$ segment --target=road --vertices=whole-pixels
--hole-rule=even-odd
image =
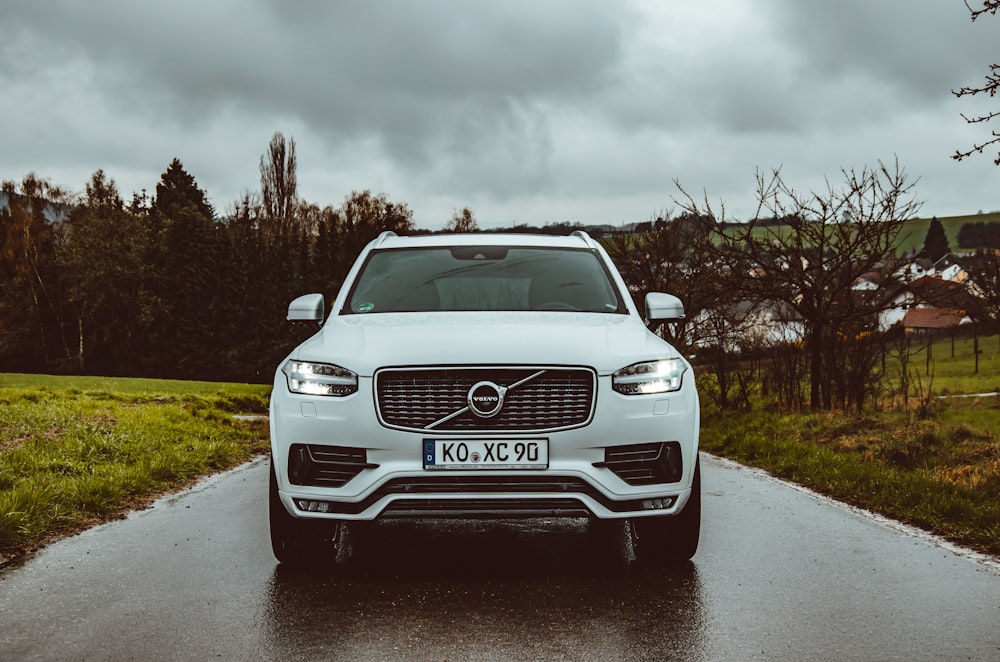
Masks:
[[[591,530],[585,521],[420,522],[384,525],[349,536],[351,555],[341,564],[310,572],[290,572],[273,561],[267,539],[266,505],[267,463],[260,460],[162,501],[150,509],[58,543],[0,575],[0,660],[200,660],[297,659],[386,660],[749,660],[1000,660],[1000,563],[973,557],[739,466],[704,456],[703,543],[693,563],[669,570],[645,567],[634,558],[626,531]]]

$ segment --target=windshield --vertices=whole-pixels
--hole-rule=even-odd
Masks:
[[[624,313],[625,308],[600,258],[590,250],[494,246],[445,247],[380,250],[370,254],[356,281],[343,314],[364,314],[386,312],[455,311],[523,311],[534,310]]]

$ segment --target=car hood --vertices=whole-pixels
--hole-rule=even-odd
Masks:
[[[387,313],[368,315],[347,315],[330,318],[321,331],[300,345],[290,356],[302,360],[334,363],[364,376],[371,376],[379,367],[415,365],[502,364],[587,365],[606,375],[637,361],[680,356],[674,348],[652,333],[632,315],[559,312],[490,312],[486,313],[450,312],[446,313]]]

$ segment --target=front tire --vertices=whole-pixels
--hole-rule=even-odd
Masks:
[[[269,523],[272,551],[275,557],[281,564],[298,565],[315,563],[323,560],[324,555],[332,556],[331,538],[335,540],[342,524],[332,524],[332,530],[328,523],[296,518],[289,514],[279,498],[275,466],[272,458],[269,483]]]
[[[701,494],[700,461],[696,461],[692,486],[692,492],[685,507],[679,514],[671,516],[634,518],[631,523],[638,558],[643,562],[658,563],[675,563],[689,560],[695,555],[700,541],[701,515]]]

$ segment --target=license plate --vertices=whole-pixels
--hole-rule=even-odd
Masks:
[[[545,469],[548,465],[548,439],[529,439],[509,440],[501,439],[485,440],[463,439],[453,440],[425,439],[423,443],[423,461],[425,470],[502,470]]]

